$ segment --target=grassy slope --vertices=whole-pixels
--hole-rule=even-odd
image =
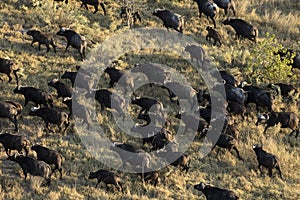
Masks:
[[[43,132],[41,121],[24,114],[21,118],[20,123],[21,133],[25,135],[33,142],[38,142],[62,152],[66,159],[64,166],[64,180],[60,181],[56,175],[50,188],[40,186],[42,179],[32,176],[29,181],[23,181],[23,176],[20,167],[13,163],[6,161],[6,154],[1,150],[0,157],[0,199],[80,199],[84,198],[117,199],[123,198],[130,199],[167,199],[171,198],[182,199],[204,199],[203,195],[199,196],[198,192],[193,189],[193,184],[203,181],[225,188],[231,188],[243,199],[299,199],[300,173],[299,142],[287,136],[288,131],[279,131],[278,127],[270,129],[266,135],[262,134],[263,126],[254,127],[254,115],[243,121],[239,118],[235,118],[241,135],[240,149],[242,154],[246,159],[245,163],[241,163],[229,153],[219,155],[219,159],[215,159],[215,151],[201,161],[196,153],[200,143],[196,141],[188,151],[193,161],[191,171],[186,175],[177,170],[172,173],[156,188],[149,185],[143,186],[134,174],[120,173],[126,188],[125,194],[114,193],[94,188],[95,180],[91,181],[87,180],[87,174],[92,170],[103,168],[102,164],[91,156],[85,149],[72,127],[66,136],[55,135],[47,136]],[[0,28],[0,56],[12,58],[21,69],[21,85],[31,85],[53,91],[47,87],[47,82],[53,78],[58,77],[64,70],[73,69],[75,65],[79,64],[77,52],[70,48],[68,52],[64,53],[65,40],[54,36],[59,46],[58,53],[54,54],[52,49],[47,55],[43,46],[41,52],[37,52],[37,46],[30,47],[30,38],[18,30],[34,27],[54,35],[60,25],[68,26],[82,34],[90,41],[101,42],[115,31],[126,27],[117,17],[119,13],[119,5],[113,1],[108,1],[108,16],[102,16],[102,11],[94,15],[90,12],[79,8],[80,4],[71,0],[69,5],[62,4],[56,11],[53,7],[52,1],[43,1],[42,7],[32,7],[31,1],[3,0],[1,5],[0,14],[1,21]],[[140,27],[146,26],[161,27],[161,22],[150,15],[153,9],[164,6],[186,17],[185,32],[203,45],[216,60],[217,65],[230,71],[242,79],[237,63],[242,62],[239,51],[253,46],[247,41],[242,41],[238,47],[233,37],[233,29],[220,25],[223,19],[223,10],[217,21],[219,31],[224,35],[224,44],[223,48],[211,47],[205,40],[207,22],[206,18],[198,19],[198,11],[196,5],[188,1],[148,0],[148,4],[142,0],[138,3],[143,7],[143,23]],[[296,0],[291,1],[275,0],[253,1],[241,0],[236,4],[238,16],[247,20],[258,27],[260,39],[264,37],[266,31],[276,34],[279,40],[285,45],[299,50],[300,18],[299,8],[300,2]],[[280,158],[285,182],[277,178],[261,177],[256,170],[256,162],[254,152],[250,149],[255,142],[263,142],[266,150],[275,154]],[[107,111],[102,115],[98,114],[99,121],[105,123],[105,130],[114,139],[133,142],[117,129],[115,124],[108,122],[111,116]],[[161,56],[128,55],[121,58],[118,63],[120,68],[130,67],[142,58],[158,62],[162,60]],[[5,81],[0,86],[3,98],[23,103],[23,98],[12,94],[15,83],[10,84]],[[294,102],[288,104],[276,101],[276,109],[284,108],[298,113],[299,104]],[[166,60],[166,64],[178,68],[186,62],[176,62],[171,54]],[[11,124],[6,120],[1,120],[1,129],[12,130]],[[107,86],[107,80],[101,80],[101,86]],[[233,67],[229,67],[233,57],[235,61]],[[29,107],[25,107],[24,113],[29,112]],[[188,76],[188,71],[180,71]],[[89,44],[89,49],[93,48],[93,44]],[[57,106],[63,107],[57,100]],[[299,82],[294,82],[299,88]],[[195,80],[192,85],[197,86]],[[136,109],[132,108],[133,115]],[[173,122],[179,122],[172,118]],[[170,110],[175,109],[173,105]]]

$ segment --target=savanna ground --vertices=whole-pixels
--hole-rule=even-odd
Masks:
[[[193,185],[202,181],[223,188],[227,188],[236,192],[241,199],[289,199],[294,200],[300,198],[300,173],[299,140],[288,136],[289,130],[280,130],[278,126],[270,129],[263,135],[263,126],[255,126],[256,115],[253,108],[247,109],[250,114],[244,121],[239,117],[233,117],[240,132],[239,148],[245,161],[240,163],[234,155],[222,152],[216,159],[216,151],[211,153],[206,157],[200,160],[197,151],[201,144],[197,139],[186,152],[192,159],[190,171],[186,174],[174,168],[172,174],[163,169],[161,175],[167,175],[156,188],[151,185],[143,185],[137,175],[119,172],[125,187],[125,194],[110,191],[106,192],[102,185],[95,190],[96,181],[87,179],[89,172],[102,168],[109,169],[91,155],[85,148],[76,132],[74,127],[69,128],[67,135],[63,136],[59,133],[47,135],[43,130],[43,125],[40,119],[27,116],[31,105],[24,108],[23,113],[19,120],[21,134],[25,135],[32,143],[38,143],[59,151],[65,156],[66,160],[63,165],[64,173],[64,179],[59,181],[58,174],[54,175],[51,187],[41,187],[42,178],[32,177],[25,181],[20,167],[15,163],[6,160],[6,155],[1,146],[0,161],[0,199],[184,199],[205,199],[204,195],[193,189]],[[65,40],[55,35],[60,26],[66,26],[85,36],[88,42],[88,52],[99,43],[103,41],[114,33],[123,29],[128,29],[125,22],[119,19],[120,4],[114,1],[107,1],[108,15],[103,17],[102,11],[93,14],[80,7],[80,2],[70,0],[68,5],[64,4],[57,4],[57,10],[51,1],[33,1],[2,0],[0,7],[1,17],[0,30],[0,56],[12,59],[21,70],[20,74],[21,84],[42,88],[55,93],[53,89],[47,87],[47,82],[59,76],[66,70],[75,70],[75,65],[80,65],[79,56],[76,50],[71,48],[64,54]],[[155,8],[164,7],[184,16],[185,20],[184,34],[188,35],[200,43],[213,59],[219,69],[225,69],[236,76],[238,80],[249,79],[250,74],[243,73],[242,67],[247,65],[245,55],[249,50],[254,49],[256,45],[244,40],[238,43],[235,39],[233,29],[221,24],[225,18],[222,9],[217,20],[217,28],[224,37],[222,48],[213,47],[205,41],[206,26],[212,24],[205,18],[198,19],[198,6],[191,1],[143,0],[134,2],[142,12],[143,22],[136,25],[136,27],[162,27],[161,21],[150,14]],[[299,39],[300,31],[300,2],[296,0],[287,1],[281,0],[264,0],[260,1],[246,0],[236,1],[237,16],[251,22],[259,31],[259,42],[266,40],[266,33],[275,34],[277,41],[285,46],[299,51],[300,47]],[[116,62],[119,69],[131,68],[134,64],[142,60],[162,63],[172,67],[187,77],[195,88],[199,88],[198,81],[202,78],[193,76],[192,70],[186,61],[179,59],[175,56],[158,52],[133,52],[120,57]],[[284,180],[275,175],[272,179],[257,172],[257,161],[251,146],[255,143],[263,143],[266,150],[278,156],[281,162]],[[53,35],[58,45],[58,51],[55,55],[52,49],[47,53],[42,45],[42,51],[37,51],[37,46],[30,47],[31,37],[21,32],[30,28],[35,28]],[[140,140],[130,138],[120,131],[113,122],[110,111],[98,112],[98,120],[103,126],[104,131],[112,140],[135,143]],[[8,83],[6,76],[0,85],[1,93],[1,99],[9,99],[23,104],[24,100],[22,96],[13,94],[12,90],[16,87],[15,81]],[[276,98],[274,110],[294,111],[299,115],[299,100],[287,101]],[[145,87],[148,96],[160,97],[168,94],[160,90],[155,90]],[[7,119],[2,119],[0,124],[3,131],[13,131],[13,126]],[[299,76],[285,77],[284,82],[293,84],[299,88]],[[176,107],[165,100],[166,107],[169,113],[175,113]],[[108,78],[104,75],[100,82],[98,87],[108,87]],[[55,106],[62,110],[66,110],[59,100],[55,100]],[[171,115],[170,119],[174,125],[174,130],[180,122]],[[130,113],[134,118],[137,113],[137,107],[132,107]],[[264,87],[269,82],[256,82],[257,85]],[[143,94],[141,89],[138,93]]]

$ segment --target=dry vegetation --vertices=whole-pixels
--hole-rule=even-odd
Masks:
[[[102,187],[95,189],[95,182],[87,179],[90,171],[102,168],[109,169],[98,161],[86,150],[77,134],[75,127],[69,128],[67,136],[62,136],[58,133],[49,136],[45,133],[40,119],[27,116],[30,106],[26,106],[20,119],[20,133],[24,135],[33,143],[39,143],[61,152],[66,158],[64,165],[64,179],[60,181],[56,173],[51,187],[44,187],[40,186],[43,180],[38,177],[32,177],[24,182],[21,168],[15,163],[6,161],[6,155],[1,146],[0,161],[0,199],[180,199],[206,199],[203,195],[193,189],[193,185],[201,181],[208,182],[216,186],[233,190],[243,199],[287,199],[294,200],[300,198],[300,151],[299,138],[288,137],[289,130],[281,130],[277,127],[271,128],[263,135],[263,126],[254,126],[256,119],[254,113],[244,120],[238,117],[234,118],[241,135],[239,146],[241,150],[241,154],[245,159],[244,164],[229,153],[221,153],[217,159],[214,151],[202,160],[197,153],[201,143],[196,140],[187,152],[191,156],[192,160],[190,172],[185,174],[176,169],[160,182],[157,188],[150,185],[143,185],[137,175],[120,172],[125,188],[125,194],[110,191],[106,192]],[[64,52],[66,41],[55,35],[61,25],[69,27],[85,36],[89,44],[88,52],[96,45],[92,43],[99,43],[107,38],[117,31],[127,28],[126,23],[119,19],[120,5],[115,1],[107,0],[108,15],[103,17],[101,8],[95,15],[80,7],[80,3],[74,0],[70,0],[68,5],[63,3],[53,5],[51,0],[2,0],[0,6],[0,57],[10,57],[21,69],[20,73],[21,84],[39,87],[54,92],[46,83],[50,80],[57,77],[66,70],[74,70],[76,65],[80,65],[79,56],[76,50],[70,48],[68,52]],[[191,1],[147,0],[134,1],[142,11],[143,22],[136,27],[161,27],[162,23],[150,14],[157,7],[165,7],[184,16],[186,21],[184,33],[190,36],[200,43],[215,60],[216,65],[221,69],[227,69],[240,80],[244,78],[239,68],[244,64],[243,50],[254,48],[254,44],[244,40],[239,43],[233,38],[234,32],[230,27],[225,27],[220,23],[225,19],[222,9],[217,20],[217,27],[224,37],[222,48],[213,47],[205,41],[206,27],[209,23],[207,19],[203,17],[199,20],[197,5]],[[263,0],[259,1],[249,0],[240,0],[236,3],[238,17],[243,18],[258,27],[259,33],[259,40],[263,40],[267,32],[275,34],[279,42],[286,46],[299,51],[300,47],[300,0]],[[198,87],[197,81],[200,77],[193,77],[192,69],[183,67],[188,65],[187,61],[181,60],[170,54],[162,54],[158,52],[132,52],[121,57],[117,62],[117,68],[125,69],[142,60],[166,64],[180,70],[191,82],[194,87]],[[277,177],[260,176],[257,170],[257,163],[252,145],[259,142],[264,144],[266,150],[278,156],[281,161],[284,180]],[[21,29],[35,28],[53,35],[58,46],[56,55],[52,50],[46,54],[46,49],[42,45],[42,51],[37,51],[37,45],[30,47],[31,39],[27,34],[22,34]],[[107,135],[116,140],[127,142],[137,141],[127,137],[125,133],[121,132],[111,120],[112,116],[108,110],[98,114],[98,119]],[[16,82],[8,83],[5,76],[4,81],[0,85],[1,99],[9,99],[23,104],[24,98],[12,93]],[[295,111],[300,116],[298,99],[286,103],[277,98],[275,110]],[[13,132],[13,126],[5,119],[1,119],[1,130]],[[299,88],[299,77],[285,80]],[[148,93],[158,97],[166,94],[158,94],[154,89],[144,88]],[[99,83],[100,87],[108,87],[108,79],[104,77]],[[57,100],[55,105],[64,111],[65,107]],[[175,106],[167,105],[169,111],[174,113]],[[137,108],[133,107],[130,112],[135,117]],[[180,121],[171,118],[175,125]],[[163,175],[168,170],[162,169]],[[261,83],[262,87],[267,83]]]

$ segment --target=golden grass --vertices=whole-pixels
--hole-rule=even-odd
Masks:
[[[234,118],[240,131],[240,138],[239,147],[242,155],[245,159],[244,163],[237,160],[234,154],[222,151],[216,156],[216,151],[211,152],[207,157],[200,159],[197,152],[201,144],[197,139],[187,152],[192,160],[190,172],[186,174],[170,167],[173,171],[169,174],[167,169],[162,169],[162,174],[169,175],[165,178],[161,175],[161,180],[157,188],[150,185],[143,185],[138,177],[134,174],[118,173],[122,178],[125,189],[125,194],[111,191],[107,192],[102,184],[95,189],[96,180],[87,180],[89,172],[107,167],[97,160],[85,149],[76,131],[85,131],[71,126],[66,137],[57,133],[48,135],[43,130],[43,125],[40,119],[27,116],[32,103],[24,109],[20,122],[20,133],[26,136],[33,143],[39,143],[60,151],[65,156],[66,160],[63,166],[64,172],[64,179],[59,181],[59,175],[55,172],[51,187],[41,187],[44,180],[38,177],[30,177],[26,182],[19,166],[15,163],[6,161],[6,155],[1,146],[0,159],[0,199],[181,199],[205,199],[201,193],[193,189],[193,185],[201,181],[208,182],[219,187],[233,190],[243,199],[299,199],[300,177],[299,139],[288,137],[289,130],[280,130],[278,126],[269,129],[266,134],[262,134],[264,127],[254,125],[256,118],[253,113],[244,120],[238,117]],[[63,38],[54,35],[61,25],[69,27],[84,35],[88,42],[88,53],[95,45],[91,42],[100,43],[115,32],[128,28],[124,22],[118,18],[120,5],[114,1],[107,1],[108,9],[108,15],[103,17],[101,8],[97,14],[92,14],[93,7],[88,13],[76,0],[70,0],[68,5],[63,4],[55,4],[58,9],[53,6],[52,1],[42,0],[41,6],[33,7],[34,1],[3,0],[0,7],[0,57],[10,57],[22,71],[19,72],[22,85],[30,85],[52,91],[56,95],[47,85],[51,79],[57,77],[66,70],[74,70],[74,65],[81,65],[77,51],[71,48],[64,53],[66,42]],[[237,76],[238,80],[244,80],[239,68],[252,45],[249,41],[244,40],[239,43],[234,39],[234,31],[229,27],[221,25],[225,14],[221,10],[217,20],[217,28],[224,36],[222,48],[214,47],[205,41],[206,26],[212,24],[204,17],[198,19],[198,10],[196,4],[189,1],[170,1],[166,0],[154,1],[141,0],[136,3],[142,7],[143,22],[136,27],[150,26],[155,27],[162,27],[161,21],[151,15],[152,11],[158,7],[166,7],[177,13],[185,16],[185,26],[184,33],[201,43],[204,48],[215,60],[216,65],[221,69],[225,69]],[[300,1],[269,0],[255,1],[240,0],[236,3],[238,17],[248,20],[259,29],[259,39],[263,39],[265,32],[274,33],[284,45],[299,50],[300,16],[299,11]],[[121,69],[128,69],[141,60],[155,62],[163,62],[184,74],[194,87],[198,88],[201,78],[193,76],[193,70],[186,61],[178,60],[174,55],[158,51],[153,52],[141,51],[124,55],[117,60],[117,67]],[[251,146],[255,143],[263,143],[266,150],[278,156],[281,161],[284,181],[276,177],[261,176],[257,170],[257,162]],[[31,37],[21,33],[22,29],[37,28],[53,36],[59,46],[55,55],[52,49],[46,54],[44,45],[39,53],[36,44],[31,48]],[[128,142],[136,142],[140,140],[130,138],[117,127],[115,123],[111,123],[112,116],[109,110],[97,114],[98,122],[102,124],[106,134],[113,140]],[[2,99],[9,99],[24,104],[24,99],[20,95],[14,95],[12,91],[15,87],[15,82],[7,83],[7,78],[1,74],[4,80],[0,85]],[[279,99],[276,103],[275,111],[281,108],[296,112],[299,116],[299,102],[290,103],[284,102]],[[7,131],[13,131],[13,125],[5,119],[0,122],[1,128]],[[144,90],[158,98],[166,94],[161,91],[158,95],[155,90],[145,86]],[[178,108],[164,99],[167,110],[174,114]],[[107,76],[99,82],[100,87],[108,87],[108,81]],[[130,113],[134,118],[137,113],[137,107],[132,107]],[[171,117],[174,127],[178,126],[179,121]],[[56,105],[62,110],[66,110],[60,102],[56,101]],[[299,82],[293,83],[299,87]]]

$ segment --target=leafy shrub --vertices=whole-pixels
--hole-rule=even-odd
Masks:
[[[283,46],[280,44],[278,42],[274,35],[270,35],[269,33],[266,33],[266,37],[264,38],[249,50],[249,54],[246,56],[245,65],[242,70],[245,77],[247,81],[251,82],[253,84],[258,84],[261,82],[265,83],[276,82],[287,82],[292,75],[291,66],[288,66],[288,63],[291,63],[294,55],[289,55],[281,59],[279,55],[275,55],[276,52],[283,49]]]

